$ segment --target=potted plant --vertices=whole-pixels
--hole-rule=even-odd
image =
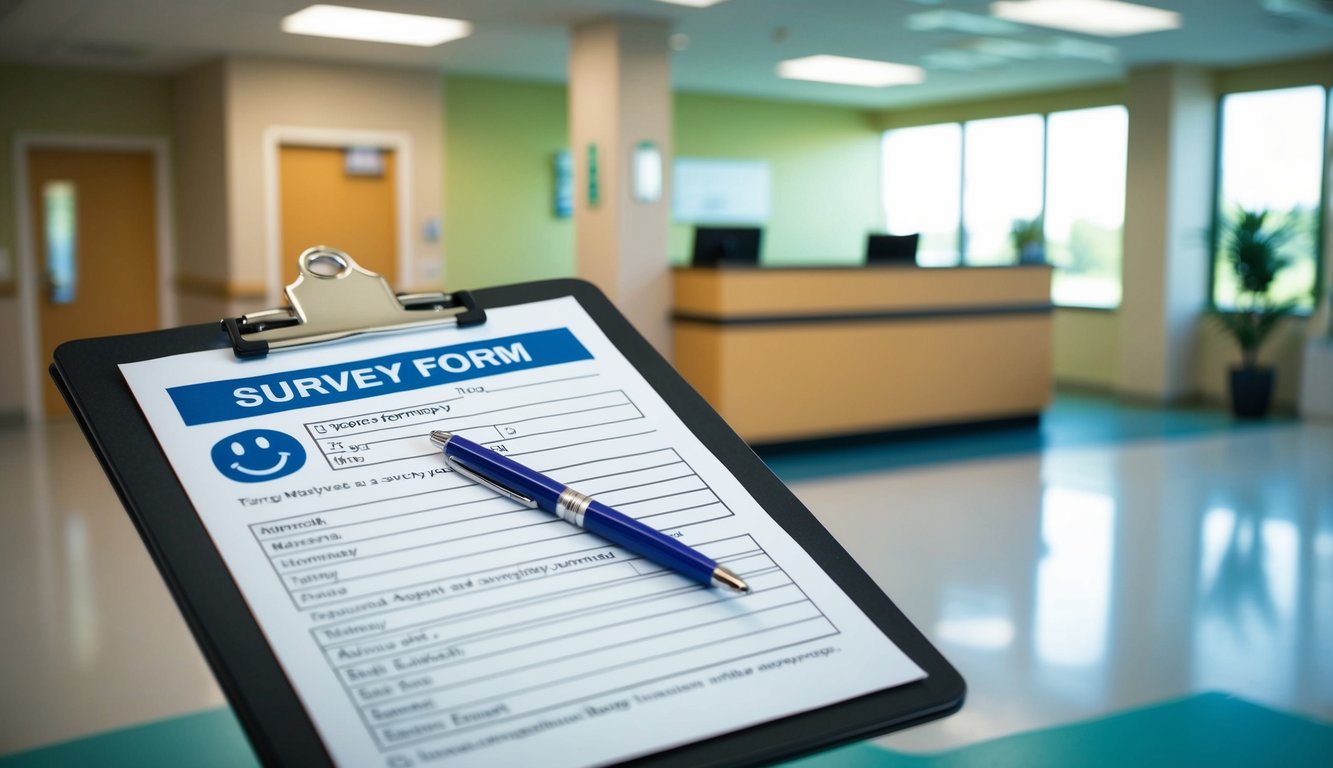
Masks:
[[[1278,253],[1281,247],[1294,234],[1289,220],[1269,222],[1270,212],[1238,210],[1231,218],[1222,235],[1223,254],[1237,281],[1237,297],[1233,309],[1212,308],[1211,315],[1240,347],[1241,365],[1230,369],[1230,388],[1233,414],[1242,418],[1261,418],[1266,415],[1271,401],[1275,372],[1271,366],[1260,366],[1258,358],[1261,347],[1282,318],[1292,312],[1295,302],[1274,300],[1269,294],[1274,278],[1290,261]]]
[[[1020,219],[1014,220],[1011,226],[1011,237],[1017,256],[1017,264],[1040,264],[1045,263],[1044,244],[1044,229],[1042,217],[1038,217],[1030,220]]]

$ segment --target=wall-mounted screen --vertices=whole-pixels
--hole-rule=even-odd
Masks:
[[[673,163],[673,219],[681,223],[704,224],[764,224],[770,217],[771,171],[768,162],[760,160],[748,160],[678,157]]]

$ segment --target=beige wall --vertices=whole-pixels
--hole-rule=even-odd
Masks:
[[[1118,312],[1071,309],[1057,309],[1054,314],[1053,331],[1054,376],[1057,383],[1098,390],[1110,391],[1115,388],[1119,353],[1118,349],[1120,318]]]
[[[176,173],[176,209],[178,314],[182,324],[212,321],[228,313],[227,298],[237,298],[229,280],[230,249],[226,167],[228,151],[224,129],[226,111],[224,62],[218,60],[201,66],[173,78],[175,167]]]
[[[880,130],[925,125],[944,122],[957,122],[1025,114],[1088,108],[1125,103],[1125,87],[1121,82],[1080,89],[1032,93],[959,103],[930,105],[914,108],[882,112],[874,115],[874,122]]]
[[[1228,369],[1240,364],[1240,354],[1235,342],[1213,323],[1204,322],[1200,328],[1192,366],[1194,389],[1204,401],[1219,404],[1228,402]],[[1261,350],[1260,359],[1263,364],[1273,365],[1277,370],[1274,402],[1280,409],[1293,409],[1298,400],[1303,367],[1303,349],[1308,322],[1305,318],[1293,317],[1287,319],[1272,335]]]
[[[1111,393],[1116,391],[1121,330],[1121,312],[1057,309],[1054,318],[1054,374],[1057,384]],[[1214,325],[1204,320],[1199,327],[1195,346],[1187,354],[1191,371],[1190,392],[1204,402],[1219,405],[1228,402],[1228,368],[1240,363],[1240,354],[1234,342]],[[1287,319],[1264,346],[1260,357],[1262,362],[1275,366],[1278,372],[1274,403],[1281,409],[1292,409],[1297,402],[1303,366],[1302,351],[1309,325],[1305,318],[1293,317]]]
[[[1208,303],[1209,248],[1208,234],[1212,218],[1215,106],[1210,72],[1192,68],[1161,66],[1130,71],[1127,93],[1129,124],[1122,272],[1122,297],[1117,390],[1128,395],[1160,401],[1180,400],[1192,396],[1192,357],[1200,315]]]
[[[648,19],[601,19],[574,26],[571,35],[569,65],[569,111],[574,183],[575,252],[578,276],[595,283],[658,351],[669,357],[671,351],[670,304],[671,290],[667,252],[673,131],[668,24]],[[662,161],[662,190],[659,199],[649,202],[635,200],[632,187],[634,147],[646,140],[657,147]],[[593,205],[588,198],[588,148],[597,148],[599,201]]]
[[[276,131],[309,129],[405,135],[409,139],[411,158],[399,164],[403,173],[411,173],[407,247],[409,260],[399,288],[438,289],[442,279],[442,241],[428,242],[423,234],[427,219],[442,217],[443,105],[438,72],[251,59],[230,59],[225,62],[225,131],[229,258],[229,282],[242,287],[268,283],[272,266],[269,260],[270,215],[277,203],[269,195],[271,181],[265,174],[277,171],[266,163],[266,137]],[[280,258],[296,258],[297,254],[281,254]]]

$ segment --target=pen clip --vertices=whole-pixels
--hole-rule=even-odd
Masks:
[[[485,487],[526,507],[535,509],[538,505],[535,500],[504,487],[495,481],[480,474],[445,454],[444,459],[447,466],[471,480]]]

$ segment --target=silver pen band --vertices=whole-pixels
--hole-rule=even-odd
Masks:
[[[578,492],[567,486],[561,493],[556,502],[556,512],[566,521],[582,529],[586,510],[592,499],[588,496]]]

